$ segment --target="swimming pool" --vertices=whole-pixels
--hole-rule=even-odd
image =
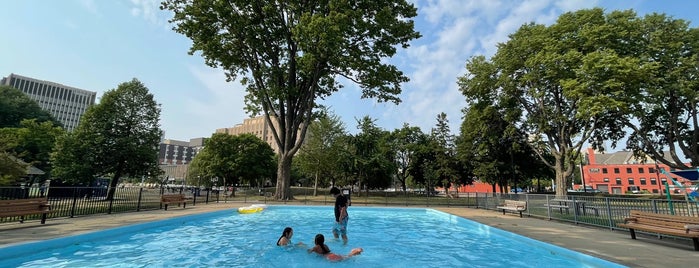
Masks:
[[[274,246],[284,227],[294,227],[293,243],[302,242],[311,245],[316,232],[326,235],[326,243],[334,253],[345,254],[355,247],[365,248],[363,254],[332,265],[340,267],[364,266],[369,267],[580,267],[624,267],[617,264],[517,235],[432,209],[351,207],[347,246],[333,240],[330,230],[334,216],[332,206],[271,206],[261,213],[242,214],[229,210],[183,217],[123,227],[81,235],[0,248],[0,267],[236,267],[312,267],[329,265],[327,261],[300,248],[283,248]]]

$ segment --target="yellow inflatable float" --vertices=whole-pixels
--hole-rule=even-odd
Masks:
[[[262,212],[266,207],[266,205],[262,204],[254,204],[254,205],[243,207],[238,208],[238,212],[242,214],[249,214],[253,213]]]

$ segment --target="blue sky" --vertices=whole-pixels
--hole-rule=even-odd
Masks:
[[[137,78],[147,86],[162,106],[161,125],[168,139],[184,140],[209,136],[218,128],[231,127],[249,117],[243,110],[244,88],[236,81],[227,83],[222,71],[208,67],[200,56],[191,56],[187,54],[192,41],[173,31],[167,21],[172,14],[158,9],[159,1],[139,0],[122,1],[76,0],[47,1],[37,0],[0,0],[3,13],[0,17],[0,77],[13,73],[98,92],[98,98],[107,90],[115,88],[121,83]],[[699,20],[699,1],[666,0],[662,1],[582,0],[472,0],[412,0],[418,8],[416,27],[424,37],[412,42],[411,47],[398,53],[391,61],[410,77],[411,81],[403,85],[402,101],[400,105],[378,103],[370,99],[360,99],[360,91],[351,84],[322,103],[331,107],[343,120],[348,131],[356,134],[356,119],[368,115],[377,120],[377,124],[387,130],[399,128],[405,123],[421,127],[426,133],[435,125],[437,113],[446,112],[452,132],[458,132],[465,102],[456,85],[456,78],[464,74],[466,61],[477,54],[489,56],[495,53],[497,43],[506,41],[508,34],[515,32],[523,23],[533,22],[551,24],[561,13],[599,6],[608,10],[633,9],[640,15],[654,12],[665,13],[675,18],[688,20],[694,28]]]

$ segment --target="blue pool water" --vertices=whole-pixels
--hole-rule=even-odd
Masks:
[[[339,267],[605,267],[624,267],[617,264],[524,237],[431,209],[349,207],[348,244],[333,240],[330,229],[334,220],[333,207],[271,206],[261,213],[240,214],[232,210],[221,211],[123,227],[81,235],[0,248],[0,267],[308,267],[329,266],[328,261],[314,254],[308,254],[304,248],[278,247],[274,244],[285,226],[292,226],[295,232],[292,241],[312,245],[315,234],[320,233],[326,235],[326,243],[334,253],[347,254],[353,247],[363,247],[364,254],[331,265]]]

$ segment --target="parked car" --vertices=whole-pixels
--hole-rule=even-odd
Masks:
[[[511,188],[510,191],[512,193],[524,193],[525,191],[521,188]]]

